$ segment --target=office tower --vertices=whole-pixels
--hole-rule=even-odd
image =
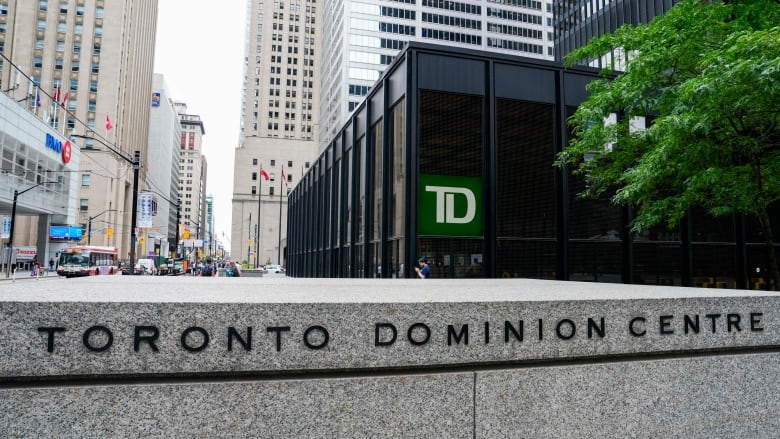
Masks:
[[[203,239],[206,233],[205,214],[207,165],[206,159],[202,152],[202,144],[205,133],[204,125],[199,115],[188,114],[186,103],[176,102],[176,107],[181,126],[179,168],[179,193],[181,201],[181,223],[186,231],[189,239]]]
[[[253,0],[248,2],[244,78],[240,143],[235,151],[231,238],[232,252],[235,259],[248,261],[252,265],[270,262],[283,263],[282,251],[286,237],[286,216],[287,194],[297,183],[315,156],[317,151],[316,134],[318,122],[319,50],[319,4],[312,0],[274,1]]]
[[[679,1],[675,0],[647,1],[643,0],[559,0],[554,3],[554,29],[555,57],[556,61],[562,61],[566,55],[575,49],[583,46],[596,37],[614,32],[621,26],[625,24],[645,24],[650,22],[655,16],[664,14]],[[591,62],[594,67],[601,67],[609,60],[605,57]]]
[[[160,74],[154,74],[151,104],[149,145],[148,152],[147,182],[149,191],[155,196],[157,214],[153,219],[155,226],[147,233],[147,237],[155,241],[147,244],[145,248],[155,250],[159,248],[159,256],[170,256],[177,251],[177,205],[179,201],[179,183],[181,124],[164,77]]]
[[[46,120],[52,129],[69,137],[73,134],[92,138],[72,138],[73,145],[81,149],[82,184],[78,196],[78,222],[85,225],[93,216],[111,222],[114,233],[102,235],[100,243],[117,246],[124,259],[130,254],[131,212],[133,185],[132,157],[136,150],[145,158],[149,131],[149,94],[152,87],[153,60],[158,0],[7,0],[0,2],[1,20],[5,21],[4,33],[0,34],[0,42],[4,55],[30,79],[43,98],[45,107],[35,109],[38,116]],[[8,84],[13,70],[3,65],[2,82]],[[17,100],[23,98],[29,89],[15,90]]]
[[[347,0],[326,0],[324,4],[322,86],[320,105],[320,145],[323,149],[333,138],[349,115],[368,93],[374,83],[408,41],[417,41],[543,59],[553,60],[552,33],[552,1],[524,0],[495,0],[473,1],[438,0],[408,0],[393,2],[374,0],[351,1]]]

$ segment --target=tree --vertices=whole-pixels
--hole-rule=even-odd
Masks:
[[[586,179],[587,189],[581,195],[607,195],[615,203],[635,206],[636,212],[631,229],[637,233],[662,222],[673,228],[695,207],[703,207],[714,216],[743,214],[757,218],[767,248],[770,276],[774,289],[780,288],[780,280],[769,208],[780,196],[780,0],[726,1],[683,0],[665,15],[657,17],[648,25],[621,27],[616,33],[595,39],[569,56],[567,64],[597,59],[607,54],[613,54],[610,65],[602,71],[603,78],[589,84],[589,97],[570,119],[575,138],[558,156],[556,165],[569,168]],[[652,122],[644,129],[636,129],[636,122],[641,116]]]

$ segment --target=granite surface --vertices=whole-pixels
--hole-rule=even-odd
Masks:
[[[525,368],[477,373],[475,439],[508,438],[611,438],[615,437],[652,438],[777,438],[780,431],[780,379],[780,354],[731,355],[554,367]]]
[[[662,437],[778,437],[780,406],[780,294],[760,292],[525,280],[372,280],[260,278],[167,278],[114,276],[88,279],[0,282],[0,431],[3,437],[148,437],[381,438]]]
[[[41,377],[105,377],[141,374],[275,374],[338,371],[390,370],[416,368],[502,366],[532,362],[751,349],[780,346],[780,295],[764,293],[604,284],[513,280],[431,281],[298,279],[168,278],[114,276],[44,282],[34,289],[3,285],[0,298],[0,381]]]
[[[451,374],[304,380],[224,382],[165,384],[84,386],[0,389],[0,431],[3,438],[369,438],[473,438],[473,374]]]

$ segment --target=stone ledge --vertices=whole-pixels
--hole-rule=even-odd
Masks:
[[[740,291],[713,291],[717,296],[707,297],[708,290],[658,288],[658,299],[648,298],[646,290],[620,285],[537,282],[390,281],[340,282],[331,300],[313,301],[327,291],[327,281],[315,290],[310,282],[285,279],[281,282],[239,278],[175,278],[159,281],[117,276],[107,280],[77,279],[49,283],[37,292],[25,292],[26,301],[17,300],[22,293],[13,288],[0,292],[3,330],[0,334],[0,379],[159,374],[268,373],[276,375],[291,371],[368,370],[483,365],[668,353],[679,354],[780,346],[780,295],[757,294]],[[90,301],[45,300],[49,286],[59,299],[89,297]],[[189,291],[200,291],[202,301],[185,301]],[[147,301],[120,302],[136,293]],[[490,289],[475,290],[475,285],[490,285]],[[410,286],[420,292],[417,302]]]

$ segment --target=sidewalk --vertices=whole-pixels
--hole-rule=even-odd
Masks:
[[[12,272],[10,277],[6,277],[6,273],[4,272],[0,273],[0,282],[7,281],[18,281],[41,280],[45,280],[58,278],[61,277],[57,275],[56,271],[48,271],[44,274],[37,277],[30,275],[30,271],[26,270],[22,271],[17,271],[14,279],[14,275]]]

